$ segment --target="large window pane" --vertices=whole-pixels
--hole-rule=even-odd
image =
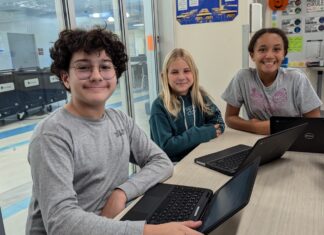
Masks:
[[[151,1],[137,0],[126,0],[127,30],[130,59],[134,102],[135,118],[137,123],[149,134],[149,123],[150,105],[152,101],[156,96],[156,84],[157,80],[156,78],[155,57],[154,38],[152,20],[153,19]]]
[[[153,38],[152,15],[150,1],[136,0],[68,0],[0,0],[0,157],[0,206],[2,210],[7,235],[24,235],[27,213],[27,209],[30,199],[32,183],[27,158],[28,145],[34,127],[53,110],[65,104],[67,97],[57,78],[49,73],[50,64],[49,49],[57,39],[59,31],[65,27],[63,22],[71,22],[71,26],[88,29],[96,25],[105,25],[127,42],[128,54],[130,58],[129,72],[125,73],[130,75],[130,83],[126,82],[126,74],[121,77],[117,89],[107,103],[107,107],[118,108],[135,117],[136,122],[149,134],[148,116],[151,102],[156,96],[155,55],[154,47],[147,42]],[[63,2],[69,2],[68,14],[61,12]],[[126,35],[122,23],[120,13],[124,12],[126,27]],[[119,6],[119,1],[124,4],[122,12]],[[73,18],[63,20],[64,16],[69,16]]]
[[[76,23],[76,27],[80,28],[89,29],[95,25],[106,26],[107,28],[115,33],[121,38],[121,28],[119,8],[117,0],[109,0],[111,1],[103,0],[93,0],[89,1],[79,0],[75,0],[75,9]],[[106,107],[111,107],[123,110],[125,112],[127,112],[127,104],[125,80],[125,74],[120,79],[116,90],[107,102]]]
[[[154,50],[151,43],[149,46],[147,41],[153,39],[152,15],[150,1],[136,0],[127,0],[122,2],[125,4],[124,8],[127,27],[126,28],[126,40],[129,58],[130,58],[130,70],[129,74],[131,79],[131,98],[126,96],[127,92],[126,90],[125,77],[121,78],[117,89],[111,98],[107,101],[107,107],[112,107],[121,109],[125,111],[129,110],[126,105],[133,109],[130,114],[133,114],[137,123],[149,134],[149,125],[148,120],[150,108],[150,96],[152,100],[156,95],[156,84]],[[76,27],[90,28],[94,25],[105,25],[111,30],[120,36],[122,35],[120,14],[121,10],[118,6],[118,1],[109,1],[99,0],[89,1],[75,0],[76,18]]]
[[[57,38],[59,30],[59,25],[55,10],[55,0],[0,0],[0,119],[1,123],[0,128],[0,203],[7,235],[24,235],[27,212],[27,208],[31,194],[31,180],[30,169],[27,159],[28,144],[34,127],[41,119],[47,116],[49,111],[64,104],[67,95],[56,78],[49,73],[49,68],[51,61],[49,54],[49,49]]]

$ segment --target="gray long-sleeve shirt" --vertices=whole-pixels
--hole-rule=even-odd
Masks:
[[[143,233],[144,221],[135,222],[125,221],[118,221],[99,216],[111,192],[118,187],[125,191],[128,201],[142,194],[153,185],[166,179],[172,174],[173,166],[166,154],[160,150],[128,116],[118,110],[108,109],[102,119],[94,121],[74,116],[61,107],[38,125],[32,137],[29,149],[28,158],[30,163],[33,182],[32,198],[30,203],[26,229],[26,235],[50,234],[57,235],[105,235],[130,234],[135,235]],[[129,178],[129,160],[131,155],[141,168],[139,172]]]

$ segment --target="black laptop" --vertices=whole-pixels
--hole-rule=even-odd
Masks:
[[[238,145],[228,148],[224,150],[209,154],[195,159],[195,163],[220,172],[227,175],[233,175],[239,170],[247,164],[252,161],[257,157],[261,157],[260,165],[267,163],[279,158],[287,151],[297,138],[303,132],[307,125],[307,123],[302,124],[268,136],[258,140],[252,147],[245,145]]]
[[[260,160],[260,158],[257,158],[238,173],[213,194],[210,189],[201,188],[167,184],[158,184],[146,192],[142,198],[136,203],[134,207],[129,210],[121,220],[129,220],[133,221],[142,220],[146,220],[148,224],[159,224],[173,221],[202,220],[203,224],[197,230],[205,234],[210,232],[247,205],[250,199]]]
[[[324,118],[317,118],[295,117],[284,117],[274,116],[270,118],[270,123],[271,133],[276,133],[296,125],[307,122],[308,126],[302,133],[295,141],[292,145],[289,150],[294,151],[305,152],[309,152],[324,153]]]
[[[0,235],[5,235],[5,233],[3,219],[1,211],[1,207],[0,210]]]

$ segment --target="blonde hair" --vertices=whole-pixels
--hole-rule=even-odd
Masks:
[[[160,94],[163,101],[165,107],[169,113],[176,117],[177,117],[181,109],[181,102],[177,99],[177,95],[173,93],[168,81],[168,70],[170,66],[175,60],[179,58],[185,61],[188,65],[193,75],[193,84],[190,90],[192,102],[197,107],[203,112],[210,114],[212,113],[209,107],[204,101],[203,97],[207,96],[209,97],[208,93],[204,89],[199,86],[199,82],[198,69],[190,53],[184,49],[180,48],[176,48],[169,52],[166,57],[164,61],[161,75],[162,81],[162,90]]]

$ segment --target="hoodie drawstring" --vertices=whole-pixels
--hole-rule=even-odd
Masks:
[[[185,126],[186,130],[188,130],[188,126],[186,118],[186,114],[185,110],[184,99],[183,101],[182,97],[179,98],[182,100],[182,107],[184,119]],[[195,106],[196,105],[192,104],[193,116],[194,121],[193,126],[196,126],[196,122],[195,111]]]

